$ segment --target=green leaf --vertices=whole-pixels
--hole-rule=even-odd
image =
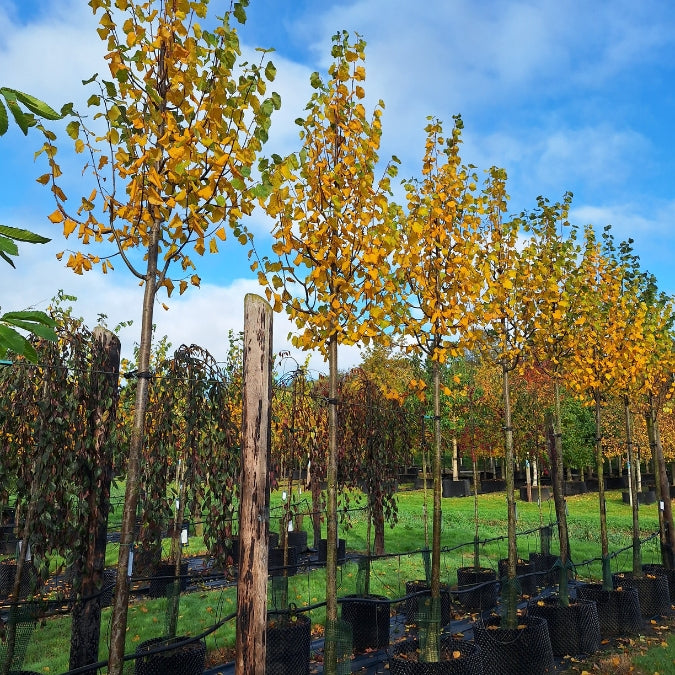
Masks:
[[[54,319],[44,312],[39,310],[23,310],[21,311],[12,311],[0,316],[0,320],[11,322],[16,319],[39,323],[51,327],[56,327],[57,323]]]
[[[24,134],[27,135],[29,128],[35,125],[36,121],[32,115],[26,114],[22,111],[15,99],[5,95],[5,90],[0,89],[0,93],[4,95],[9,109],[15,121]]]
[[[42,101],[28,94],[12,89],[8,90],[13,93],[17,100],[23,104],[30,112],[44,119],[51,120],[57,120],[61,118],[61,114]]]
[[[22,355],[32,362],[37,362],[37,354],[26,338],[13,329],[6,325],[0,324],[0,356],[5,356],[8,351],[12,351],[18,355]]]
[[[319,73],[315,71],[311,74],[310,79],[310,85],[315,89],[321,88],[322,84],[322,82]]]
[[[8,117],[6,108],[4,104],[0,100],[0,136],[4,135],[8,129]]]
[[[31,243],[47,243],[52,240],[50,239],[24,229],[22,229],[10,226],[0,225],[0,234],[15,240]]]
[[[238,22],[245,25],[246,19],[246,15],[244,5],[240,2],[235,3],[233,13]]]
[[[275,78],[277,70],[271,60],[266,64],[265,71],[265,76],[268,81],[272,82]]]
[[[15,268],[14,262],[13,262],[11,258],[9,258],[7,254],[6,254],[2,251],[0,251],[0,257],[6,261],[11,267]]]
[[[15,242],[11,239],[0,235],[0,251],[4,252],[10,255],[18,256],[18,247]]]
[[[7,321],[8,324],[15,327],[26,331],[34,335],[55,343],[57,337],[52,329],[40,323],[34,323],[27,321],[16,320],[12,321]],[[6,315],[4,315],[0,320],[6,321]]]
[[[79,137],[79,133],[80,125],[79,121],[72,121],[67,125],[66,130],[67,134],[74,140],[75,140]]]

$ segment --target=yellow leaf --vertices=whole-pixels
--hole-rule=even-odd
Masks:
[[[65,219],[63,215],[59,209],[58,209],[48,216],[48,217],[51,222],[56,224],[61,222]]]
[[[218,249],[217,244],[215,239],[210,239],[209,244],[209,250],[211,254],[213,254],[218,253]]]
[[[75,221],[71,219],[67,219],[64,224],[63,231],[65,237],[67,238],[75,229],[77,225]]]
[[[51,174],[47,173],[42,175],[36,179],[37,182],[43,185],[45,185],[49,182],[51,178]]]
[[[190,281],[192,285],[199,287],[201,279],[200,278],[197,274],[193,274],[195,275],[192,275]]]
[[[77,139],[75,143],[75,149],[76,153],[80,153],[84,151],[85,147],[84,143],[81,139]]]

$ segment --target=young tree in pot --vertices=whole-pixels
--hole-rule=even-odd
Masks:
[[[338,344],[368,343],[387,324],[393,289],[389,273],[390,255],[396,244],[397,234],[388,200],[394,167],[389,164],[380,180],[376,180],[374,172],[381,135],[381,104],[369,121],[364,106],[365,42],[359,38],[352,40],[345,31],[334,36],[329,79],[325,83],[317,72],[312,75],[311,83],[315,91],[307,107],[307,117],[299,121],[303,146],[300,152],[263,169],[274,190],[264,204],[267,212],[275,221],[273,232],[275,260],[262,261],[261,282],[267,285],[266,293],[277,311],[285,307],[300,332],[294,336],[294,344],[304,349],[319,349],[329,362],[329,428],[327,474],[327,623],[337,625],[337,482]],[[328,639],[326,646],[325,666],[330,673],[336,672],[335,644]],[[293,295],[294,287],[301,295]]]
[[[252,212],[254,196],[250,174],[257,155],[267,138],[272,112],[280,106],[280,97],[274,93],[264,99],[267,83],[274,78],[275,70],[264,54],[258,64],[237,66],[240,55],[239,38],[229,19],[245,20],[244,3],[236,3],[211,30],[205,30],[197,20],[207,18],[208,2],[204,0],[176,3],[92,0],[91,7],[100,17],[98,32],[107,47],[111,80],[91,78],[100,88],[88,101],[108,128],[90,133],[81,117],[67,126],[77,152],[87,151],[87,169],[94,172],[94,187],[78,205],[78,213],[67,212],[64,193],[58,185],[61,170],[56,161],[56,149],[49,140],[44,147],[51,170],[38,180],[51,187],[59,205],[50,220],[62,224],[66,237],[74,232],[85,243],[103,243],[102,254],[70,252],[66,264],[79,274],[100,264],[104,273],[112,268],[111,255],[117,255],[144,286],[133,429],[129,453],[117,583],[113,612],[109,666],[110,674],[121,675],[129,592],[126,573],[135,520],[145,428],[154,307],[160,287],[172,292],[171,269],[180,268],[179,291],[200,283],[197,273],[186,279],[185,272],[195,267],[190,253],[218,252],[218,240],[225,240],[227,224],[238,239],[248,243],[249,235],[240,224],[243,215]]]
[[[441,369],[449,356],[457,355],[464,346],[462,339],[471,321],[471,314],[482,280],[477,264],[479,213],[483,199],[476,194],[476,177],[471,168],[462,166],[459,149],[463,124],[461,116],[455,116],[451,135],[444,138],[442,124],[437,120],[431,120],[426,128],[426,139],[421,181],[411,180],[405,183],[409,210],[401,225],[401,243],[394,255],[400,296],[400,311],[396,319],[396,326],[405,340],[410,342],[428,359],[432,373],[433,437],[433,503],[431,569],[431,597],[433,617],[429,626],[428,649],[423,658],[428,661],[438,661],[440,646],[440,599],[441,457]]]
[[[200,445],[200,461],[197,468],[201,489],[200,516],[204,518],[203,536],[205,544],[218,565],[226,566],[230,562],[237,565],[238,560],[232,559],[233,524],[238,508],[241,446],[243,374],[243,357],[241,340],[237,339],[230,332],[228,353],[224,365],[216,370],[214,363],[213,377],[209,379],[206,394],[202,403],[207,426],[203,427]]]

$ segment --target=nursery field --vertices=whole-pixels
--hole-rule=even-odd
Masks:
[[[235,611],[236,591],[232,568],[220,573],[212,569],[201,539],[192,535],[184,553],[190,560],[190,586],[181,597],[178,631],[182,634],[197,635],[207,631],[219,621],[224,624],[207,635],[208,663],[215,665],[229,659],[234,641],[234,621],[225,619]],[[394,527],[386,530],[386,555],[371,559],[370,593],[396,600],[405,597],[407,581],[425,579],[424,549],[425,545],[425,497],[423,490],[401,490],[398,494],[398,518]],[[441,581],[452,587],[457,585],[456,569],[473,565],[474,545],[474,498],[443,499]],[[597,493],[567,497],[571,552],[579,579],[597,581],[600,577],[599,511]],[[24,668],[46,673],[64,673],[68,667],[70,620],[68,616],[56,616],[41,622],[35,629],[25,657]],[[367,550],[366,514],[359,504],[359,493],[353,493],[340,530],[340,537],[346,540],[346,561],[339,566],[338,595],[342,597],[359,592],[362,581],[358,560]],[[313,637],[322,635],[325,618],[325,573],[310,554],[288,580],[288,601],[310,616]],[[507,556],[505,493],[478,495],[478,522],[481,566],[497,570],[499,560]],[[130,604],[126,653],[132,653],[140,642],[166,634],[166,598],[151,598],[139,591]],[[631,508],[622,501],[621,491],[609,491],[607,495],[607,512],[613,573],[631,568]],[[541,548],[539,528],[554,522],[553,500],[541,504],[518,501],[518,554],[524,559]],[[658,537],[648,538],[659,529],[657,505],[640,507],[644,563],[660,563]],[[110,628],[110,609],[103,609],[100,659],[106,659]],[[272,494],[271,531],[278,530],[278,517],[282,504],[280,490]],[[276,583],[269,583],[269,609],[281,608]],[[117,554],[116,544],[108,544],[107,561],[113,564]],[[554,525],[551,552],[557,552],[557,531]],[[313,544],[311,530],[307,536],[310,550]],[[431,492],[425,495],[430,512]],[[309,518],[304,518],[304,527],[309,529]]]

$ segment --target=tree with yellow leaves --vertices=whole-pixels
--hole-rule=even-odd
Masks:
[[[247,0],[234,3],[211,32],[199,23],[207,18],[209,0],[147,0],[90,0],[89,5],[99,17],[98,33],[106,46],[111,79],[92,77],[99,90],[88,99],[98,130],[88,129],[82,116],[70,123],[66,129],[75,142],[75,150],[86,155],[94,186],[81,200],[74,214],[65,207],[66,196],[58,184],[61,173],[51,139],[43,146],[51,170],[37,180],[51,187],[58,205],[50,220],[62,226],[66,237],[74,234],[83,245],[98,245],[101,253],[70,251],[66,264],[79,275],[97,265],[105,274],[119,258],[144,287],[134,420],[129,455],[117,585],[112,621],[109,673],[121,674],[128,599],[127,565],[131,548],[138,491],[139,469],[143,446],[154,306],[161,287],[170,294],[177,282],[180,292],[200,283],[192,256],[216,252],[228,226],[244,244],[250,239],[240,220],[252,210],[255,198],[250,179],[251,169],[267,136],[272,112],[280,106],[280,97],[274,93],[265,98],[266,87],[276,71],[264,52],[258,64],[238,64],[241,55],[237,31],[230,23],[233,17],[243,23]]]
[[[566,382],[578,395],[593,403],[596,432],[596,462],[599,481],[600,533],[603,574],[603,588],[610,591],[613,587],[610,565],[608,535],[604,491],[604,466],[606,438],[603,444],[602,429],[602,411],[604,402],[614,390],[617,373],[615,367],[616,350],[621,349],[621,344],[612,338],[624,332],[624,323],[631,318],[621,310],[620,302],[622,282],[622,273],[613,260],[604,254],[592,226],[586,226],[584,236],[585,240],[583,257],[578,276],[580,292],[577,296],[576,338],[577,348],[572,350],[566,369]]]
[[[486,360],[497,365],[501,374],[506,491],[507,499],[508,583],[504,586],[507,597],[506,628],[515,628],[517,624],[516,569],[517,562],[516,515],[514,484],[514,448],[510,385],[510,375],[527,355],[534,331],[537,308],[531,265],[526,254],[532,249],[523,249],[519,241],[522,225],[521,218],[504,219],[508,197],[506,193],[506,171],[492,167],[488,175],[485,191],[488,197],[481,233],[481,251],[476,265],[485,278],[472,327],[472,342]]]
[[[570,603],[567,586],[568,572],[571,567],[564,487],[561,398],[560,392],[566,363],[578,342],[575,335],[576,322],[575,299],[578,295],[577,274],[579,249],[576,243],[576,228],[567,221],[572,195],[566,192],[562,202],[551,204],[543,197],[538,197],[538,206],[525,221],[530,237],[522,255],[529,261],[530,286],[527,291],[532,295],[536,309],[528,352],[533,364],[552,379],[554,399],[552,420],[553,430],[550,448],[554,498],[559,536],[561,565],[559,591],[559,601],[563,607]]]
[[[284,308],[299,330],[292,340],[298,348],[319,350],[329,362],[329,445],[327,459],[327,635],[325,665],[327,672],[336,672],[335,642],[329,638],[337,623],[337,444],[338,344],[367,343],[383,333],[396,290],[390,274],[390,256],[397,244],[397,231],[388,197],[395,166],[390,163],[379,181],[375,176],[381,133],[382,101],[369,120],[364,106],[365,42],[342,31],[333,37],[332,60],[325,83],[317,72],[310,77],[314,92],[306,108],[306,118],[297,120],[301,128],[302,150],[265,168],[273,189],[263,206],[275,222],[273,231],[275,259],[266,259],[253,263],[276,311]]]
[[[478,250],[479,214],[482,197],[477,194],[477,177],[472,168],[462,165],[460,154],[462,119],[457,114],[451,135],[445,138],[441,121],[429,118],[422,168],[422,179],[406,181],[407,214],[401,225],[401,243],[394,253],[400,298],[395,325],[404,341],[431,361],[434,431],[432,544],[430,585],[434,620],[430,623],[425,660],[438,662],[440,645],[440,541],[441,519],[441,367],[450,356],[457,356],[463,347],[462,338],[471,322],[471,313],[481,287],[481,280],[475,263]]]

